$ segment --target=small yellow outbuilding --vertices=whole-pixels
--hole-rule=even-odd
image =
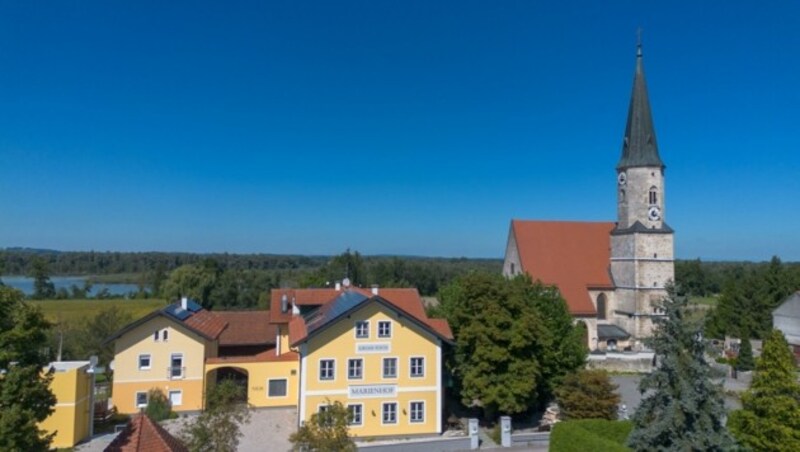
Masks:
[[[56,403],[53,413],[40,424],[40,428],[50,433],[56,433],[51,445],[55,448],[70,448],[90,436],[92,417],[92,404],[93,376],[90,370],[91,366],[89,361],[62,361],[51,363],[46,370],[53,369],[53,379],[51,385],[51,389],[56,398]]]

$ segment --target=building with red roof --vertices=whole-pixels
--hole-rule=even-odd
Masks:
[[[573,316],[587,324],[591,349],[626,347],[639,348],[641,339],[652,334],[653,320],[663,315],[658,303],[667,296],[667,288],[674,278],[674,261],[673,230],[665,223],[664,182],[665,167],[659,155],[644,73],[641,44],[637,50],[635,74],[621,156],[616,168],[617,222],[596,222],[512,220],[507,241],[503,271],[509,278],[525,272],[535,279],[558,288]]]

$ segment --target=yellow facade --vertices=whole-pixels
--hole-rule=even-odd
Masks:
[[[441,433],[442,393],[442,371],[441,340],[409,319],[377,302],[370,302],[309,338],[301,347],[302,365],[300,411],[300,420],[307,420],[329,402],[339,401],[345,405],[361,405],[362,420],[360,425],[351,426],[351,435],[362,437],[418,435]],[[349,359],[361,359],[361,378],[350,378],[348,364]],[[396,358],[396,377],[384,377],[384,358]],[[333,379],[322,379],[326,376],[321,370],[323,360],[334,360]],[[368,337],[362,338],[356,337],[356,323],[366,321]],[[379,337],[379,325],[382,321],[390,324],[390,337]],[[415,361],[417,371],[422,358],[422,376],[411,376],[412,357]],[[384,404],[394,404],[395,409],[387,408],[388,413],[384,413]],[[393,422],[385,422],[384,414],[392,420],[391,411],[395,412]],[[412,419],[412,401],[416,408]]]
[[[238,362],[206,364],[207,381],[214,381],[214,371],[223,368],[234,368],[247,374],[248,380],[247,399],[249,404],[255,407],[290,407],[297,406],[298,400],[299,376],[298,368],[300,364],[296,361],[279,361],[275,362]],[[285,380],[285,395],[269,396],[268,391],[271,380]]]
[[[179,323],[162,316],[158,316],[143,324],[139,325],[116,339],[115,344],[113,395],[113,401],[119,413],[132,414],[141,410],[141,393],[146,393],[153,388],[160,388],[172,402],[174,411],[197,411],[203,409],[205,366],[205,358],[216,356],[217,344],[191,331]],[[181,366],[174,365],[179,357]]]
[[[55,432],[56,434],[51,445],[56,448],[70,448],[88,437],[90,433],[91,411],[93,381],[92,374],[88,372],[90,365],[89,361],[77,361],[73,362],[56,362],[51,365],[54,369],[53,379],[50,387],[57,400],[53,413],[40,424],[40,428],[50,433]]]

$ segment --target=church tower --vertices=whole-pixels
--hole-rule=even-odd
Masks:
[[[616,168],[617,204],[618,217],[616,226],[611,233],[611,272],[615,287],[614,321],[637,339],[649,336],[652,330],[652,319],[662,313],[656,311],[655,303],[666,296],[665,286],[674,279],[673,230],[665,223],[665,202],[664,175],[665,167],[659,155],[645,78],[641,42],[637,47],[636,64],[631,97],[621,156]]]

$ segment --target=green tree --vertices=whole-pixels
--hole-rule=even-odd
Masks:
[[[754,369],[755,365],[751,341],[748,334],[744,334],[741,339],[741,343],[738,356],[735,364],[738,371],[750,371]]]
[[[210,263],[203,265],[184,265],[173,270],[168,278],[164,283],[162,289],[162,295],[169,300],[174,300],[186,296],[197,301],[205,308],[213,308],[214,304],[211,295],[216,285],[219,274],[218,267]]]
[[[86,359],[93,355],[97,356],[101,364],[107,366],[114,357],[114,349],[113,342],[107,344],[106,339],[119,330],[134,320],[131,314],[114,305],[100,311],[92,317],[83,320],[70,334],[74,335],[71,341],[73,352],[79,359]]]
[[[585,369],[568,375],[564,378],[563,382],[555,391],[557,401],[562,415],[566,420],[595,418],[613,420],[617,419],[620,397],[616,392],[617,386],[612,383],[607,372],[603,370],[591,370]]]
[[[576,342],[582,339],[582,330],[572,325],[572,319],[561,315],[566,309],[565,303],[554,288],[532,282],[528,276],[520,276],[509,280],[498,274],[475,272],[458,279],[440,291],[440,306],[436,311],[447,318],[454,332],[456,348],[448,363],[458,384],[462,402],[468,405],[478,404],[484,408],[484,417],[492,420],[498,411],[509,414],[520,413],[539,403],[551,391],[562,376],[582,366],[586,356],[586,348]]]
[[[50,280],[48,265],[44,259],[40,258],[35,258],[32,262],[32,276],[34,279],[34,293],[32,294],[32,298],[37,299],[55,298],[56,293],[54,285]]]
[[[52,413],[56,400],[49,387],[52,377],[52,371],[43,371],[50,360],[43,351],[47,344],[47,331],[50,326],[39,310],[25,303],[23,294],[19,291],[6,287],[0,287],[0,378],[0,450],[39,451],[48,450],[54,434],[48,434],[40,429],[37,425]]]
[[[351,416],[347,408],[343,406],[341,402],[337,401],[331,404],[329,400],[326,410],[312,415],[309,421],[305,422],[298,430],[289,437],[294,446],[292,450],[301,451],[326,452],[355,451],[356,447],[348,433],[348,426],[351,420]]]
[[[172,414],[171,405],[167,397],[161,389],[157,388],[153,388],[148,391],[148,398],[147,405],[144,412],[154,421],[159,422],[170,418],[171,414]]]
[[[207,394],[207,401],[205,410],[191,423],[183,434],[182,440],[189,450],[193,452],[233,452],[237,450],[241,433],[241,425],[249,423],[251,415],[248,405],[239,401],[245,396],[246,389],[238,385],[232,380],[225,380],[209,387]]]
[[[800,451],[800,386],[797,382],[795,362],[784,335],[779,330],[774,330],[764,342],[761,356],[757,361],[754,377],[750,388],[742,395],[742,409],[732,412],[728,424],[733,434],[742,445],[757,451]]]
[[[644,397],[633,416],[634,428],[628,441],[629,446],[638,451],[665,450],[687,450],[718,451],[731,449],[733,442],[723,423],[725,415],[722,388],[711,381],[711,369],[705,357],[706,347],[702,339],[700,323],[692,319],[686,297],[675,295],[674,288],[669,288],[668,298],[659,303],[666,315],[657,321],[653,336],[645,342],[655,352],[657,367],[642,379],[639,388]]]

